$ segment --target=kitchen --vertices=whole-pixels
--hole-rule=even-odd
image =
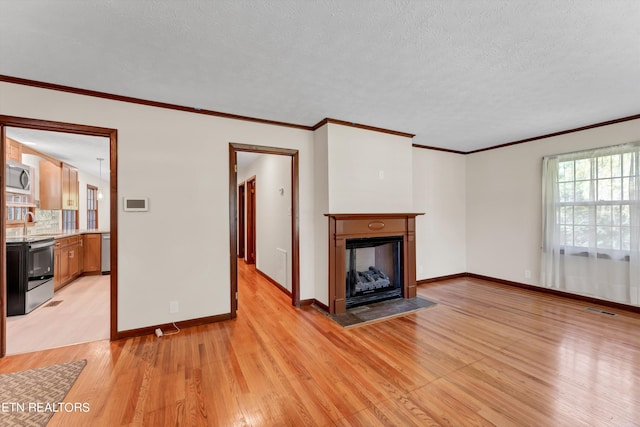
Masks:
[[[8,127],[6,131],[6,212],[7,318],[6,326],[7,355],[109,338],[110,207],[109,158],[110,147],[108,138],[48,131]]]

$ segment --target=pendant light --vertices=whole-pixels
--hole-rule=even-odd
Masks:
[[[102,186],[101,169],[102,161],[105,159],[103,158],[97,158],[97,159],[99,162],[99,169],[100,167],[99,173],[100,179],[98,187],[97,199],[101,200],[102,198],[103,200],[103,194],[100,188]]]

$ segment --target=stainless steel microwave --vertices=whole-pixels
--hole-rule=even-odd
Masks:
[[[6,163],[6,173],[5,177],[6,183],[6,191],[11,193],[30,194],[31,192],[31,167],[9,160]]]

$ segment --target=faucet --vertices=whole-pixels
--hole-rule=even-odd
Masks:
[[[26,238],[27,238],[27,232],[28,234],[27,227],[27,222],[30,214],[33,221],[34,225],[36,223],[34,214],[30,211],[27,211],[24,217],[23,228],[23,237]]]

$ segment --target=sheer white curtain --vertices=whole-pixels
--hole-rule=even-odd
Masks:
[[[640,305],[640,147],[637,143],[547,157],[543,159],[542,204],[543,230],[541,264],[541,283],[546,287],[634,305]]]

